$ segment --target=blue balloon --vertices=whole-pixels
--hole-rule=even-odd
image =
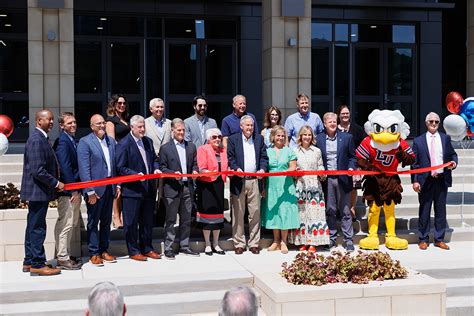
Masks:
[[[459,115],[467,122],[468,128],[472,134],[473,132],[474,134],[474,97],[470,97],[470,98],[465,99],[460,111]]]

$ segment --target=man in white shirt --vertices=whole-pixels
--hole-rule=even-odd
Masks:
[[[450,161],[452,165],[443,169],[439,169],[428,172],[413,174],[411,178],[414,191],[419,194],[419,220],[418,224],[419,234],[419,249],[426,250],[429,245],[430,219],[431,207],[434,202],[434,212],[435,216],[434,223],[434,246],[449,251],[449,247],[444,241],[446,226],[446,200],[448,188],[452,186],[452,179],[451,170],[457,166],[458,158],[456,153],[452,145],[450,136],[438,131],[440,120],[438,113],[431,112],[426,117],[425,121],[427,128],[427,132],[419,136],[414,139],[413,148],[416,158],[416,162],[412,165],[412,169],[425,168],[440,165]]]
[[[234,246],[236,254],[242,254],[246,249],[247,244],[244,232],[244,216],[246,207],[248,207],[249,215],[249,232],[248,246],[250,251],[254,254],[259,254],[260,250],[259,246],[260,234],[260,207],[261,193],[263,190],[263,183],[257,177],[251,176],[239,177],[241,176],[235,176],[231,178],[230,187],[232,210],[232,226]],[[263,136],[254,133],[254,120],[252,116],[248,115],[244,115],[240,120],[240,124],[241,132],[229,136],[227,150],[229,166],[232,170],[248,172],[256,172],[261,173],[268,170],[268,158],[264,141]]]

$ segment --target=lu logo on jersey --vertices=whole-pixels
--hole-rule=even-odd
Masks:
[[[375,160],[380,162],[382,165],[387,166],[393,165],[392,164],[393,162],[395,157],[394,155],[386,154],[381,151],[377,150],[376,153],[377,151],[376,155]]]

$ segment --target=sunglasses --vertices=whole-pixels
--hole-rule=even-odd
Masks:
[[[203,108],[209,106],[206,104],[198,104],[197,107],[199,107]]]
[[[439,121],[437,120],[429,120],[428,122],[431,124],[439,124]]]
[[[124,105],[127,103],[125,102],[115,102],[119,105]]]
[[[222,135],[213,135],[209,138],[211,138],[211,140],[222,139]]]

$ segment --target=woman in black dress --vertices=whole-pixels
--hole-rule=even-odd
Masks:
[[[116,94],[111,97],[107,106],[106,113],[107,114],[106,121],[106,131],[107,135],[112,137],[117,142],[125,136],[130,132],[130,128],[127,121],[128,117],[128,104],[124,96],[119,94]],[[121,198],[114,198],[113,205],[113,226],[116,228],[123,228],[123,221],[121,211]]]
[[[222,144],[222,135],[220,130],[216,128],[211,128],[206,131],[207,144],[200,146],[197,150],[197,161],[200,172],[204,174],[197,179],[197,201],[198,209],[196,217],[199,226],[203,231],[206,246],[205,251],[206,256],[215,253],[223,255],[225,253],[218,245],[219,234],[224,224],[224,186],[226,179],[226,175],[214,176],[205,176],[205,173],[226,170],[228,169],[228,163],[226,151]],[[211,247],[210,236],[211,230],[213,233],[213,242]]]
[[[348,106],[343,104],[338,107],[336,114],[337,114],[338,130],[344,132],[348,132],[353,136],[354,148],[357,149],[363,139],[367,136],[364,131],[363,128],[356,123],[351,121],[351,115],[350,110]],[[357,191],[360,187],[361,176],[353,176],[354,185],[351,196],[351,212],[354,219],[356,218],[356,209],[357,195]]]

